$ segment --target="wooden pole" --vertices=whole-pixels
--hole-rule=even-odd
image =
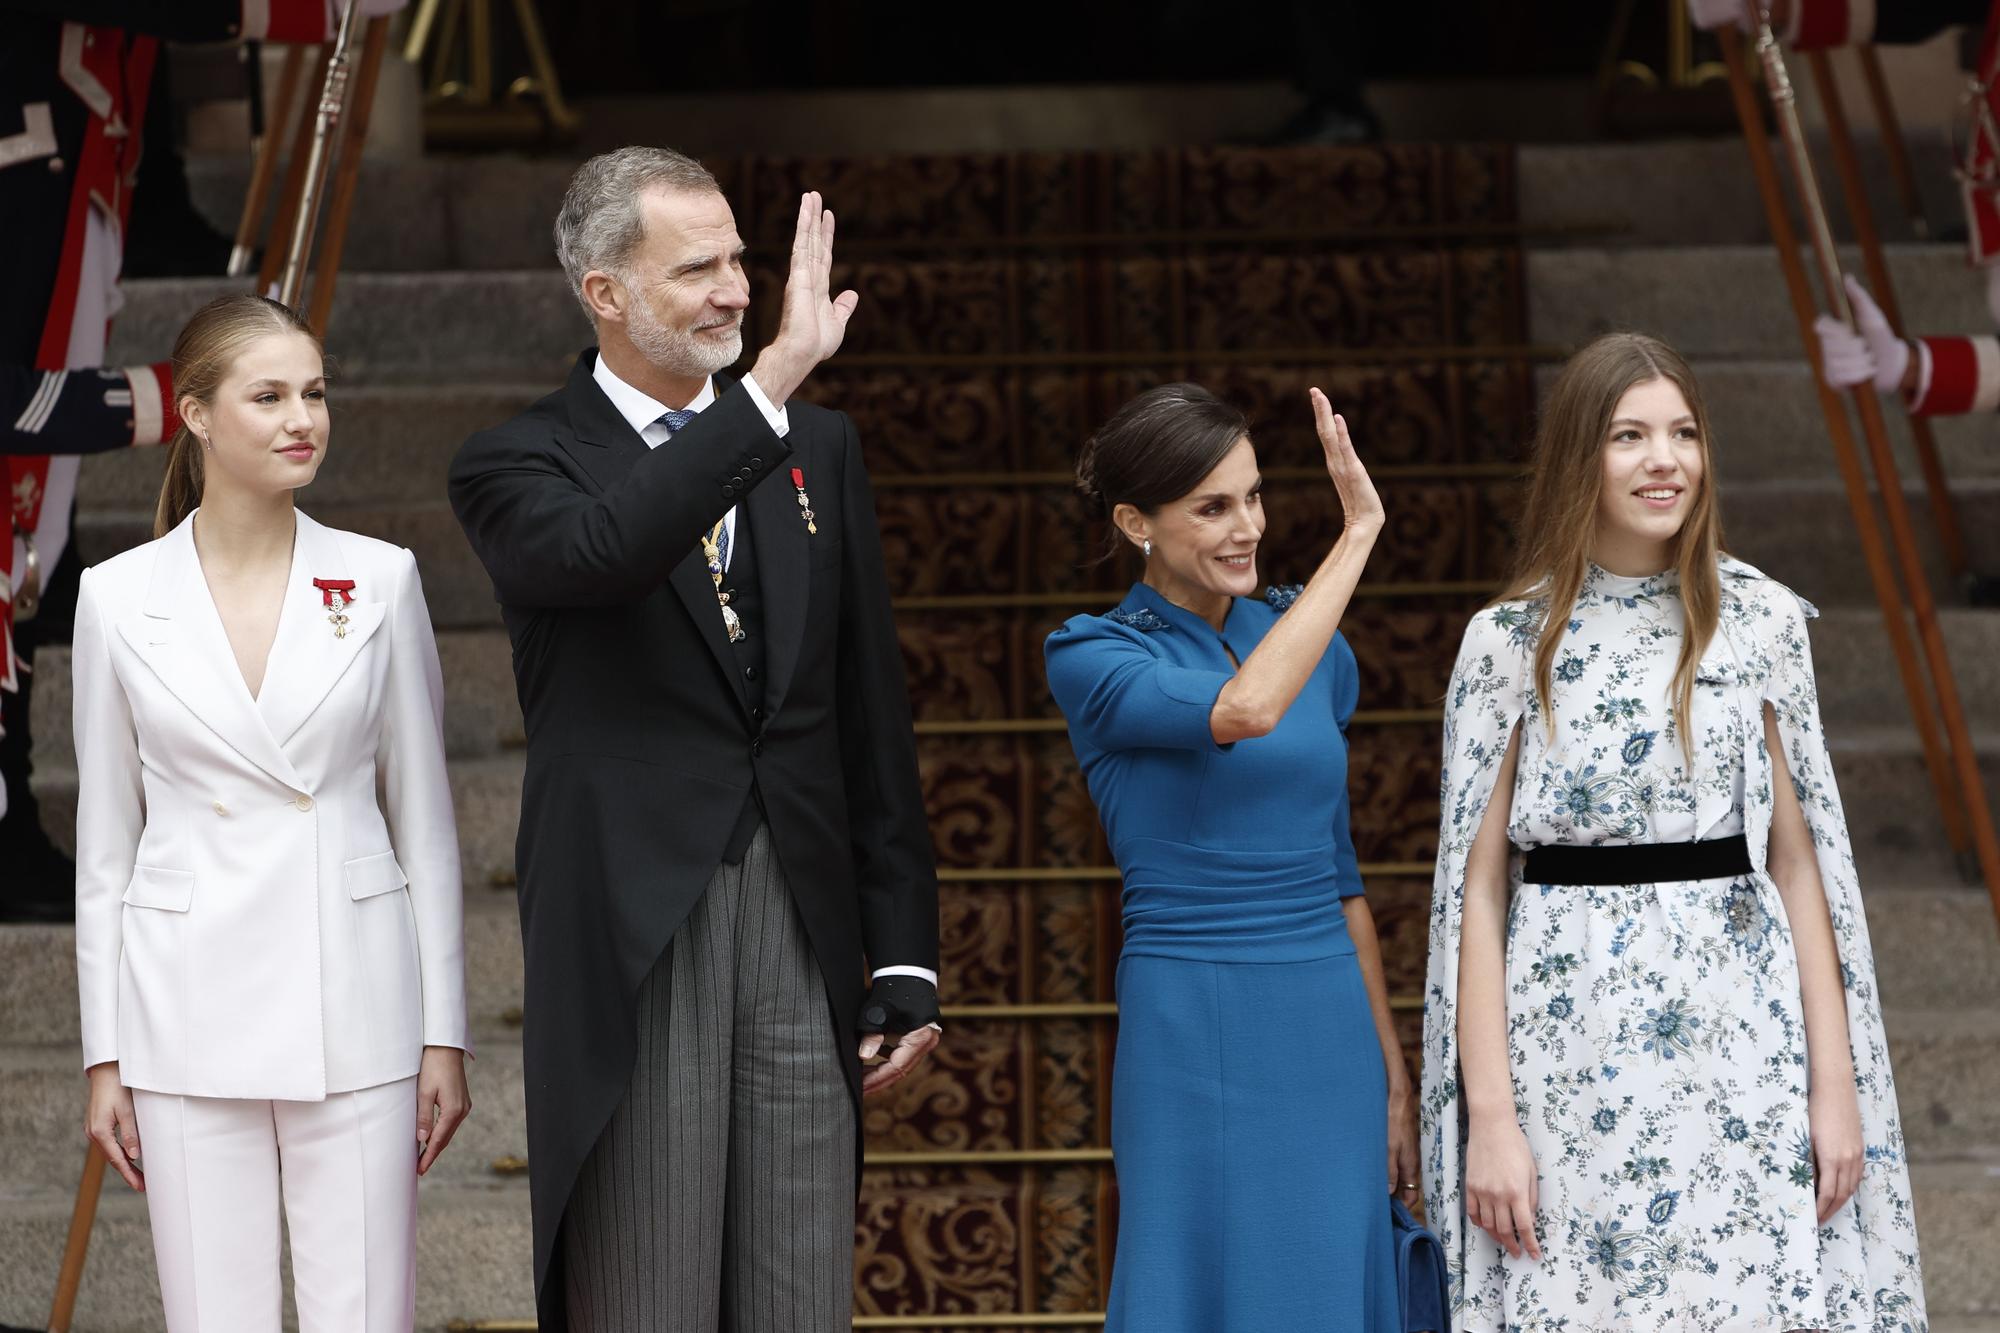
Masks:
[[[307,323],[323,337],[332,304],[357,187],[377,83],[388,40],[389,17],[370,18],[364,40],[364,47],[347,105],[338,162],[325,231],[315,272]]]
[[[1816,307],[1799,252],[1799,242],[1786,210],[1775,162],[1764,133],[1740,39],[1732,25],[1717,32],[1745,140],[1803,345],[1807,348],[1830,441],[1850,505],[1855,530],[1919,735],[1938,808],[1954,851],[1962,852],[1970,845],[1961,797],[1956,789],[1911,636],[1846,413],[1839,398],[1820,373],[1814,324]]]
[[[86,1150],[86,1157],[74,1204],[73,1215],[47,1326],[49,1333],[68,1333],[80,1287],[90,1239],[107,1164],[105,1155],[93,1141]]]
[[[320,46],[311,78],[301,89],[299,112],[292,140],[288,167],[258,278],[258,291],[267,294],[272,291],[287,262],[288,246],[305,186],[314,122],[310,109],[319,89],[323,86],[332,53],[331,42]]]
[[[279,300],[297,310],[303,297],[305,270],[312,260],[314,239],[329,157],[329,142],[344,113],[356,13],[356,0],[347,0],[342,8],[338,31],[330,47],[324,83],[319,90],[318,106],[313,118],[300,199],[293,221],[278,294]]]
[[[227,276],[240,277],[247,273],[254,252],[258,226],[269,203],[279,150],[292,104],[295,100],[303,70],[304,48],[291,44],[286,50],[275,99],[268,104],[264,132],[259,142],[241,216],[227,270]]]
[[[1850,390],[1875,472],[1893,547],[1903,573],[1904,586],[1943,723],[1979,869],[2000,916],[2000,835],[1996,835],[1981,773],[1953,671],[1891,445],[1881,401],[1872,384],[1863,383]],[[1837,253],[1795,108],[1781,50],[1767,23],[1759,30],[1758,47],[1772,91],[1775,113],[1793,170],[1831,310],[1851,327],[1855,323],[1847,301]]]
[[[1891,174],[1915,236],[1920,240],[1928,240],[1930,235],[1922,198],[1911,165],[1906,145],[1877,49],[1871,44],[1863,44],[1858,50],[1861,66]]]
[[[2000,847],[1959,692],[1944,640],[1890,443],[1881,402],[1871,383],[1855,386],[1852,395],[1875,472],[1894,551],[1903,572],[1905,589],[1943,724],[1980,874],[1985,880],[1996,911],[2000,915]],[[1852,325],[1837,256],[1777,42],[1766,23],[1759,29],[1758,48],[1766,69],[1779,128],[1791,162],[1831,311]],[[1901,620],[1901,610],[1885,603],[1885,612]]]
[[[1808,52],[1808,61],[1825,116],[1835,163],[1871,290],[1889,322],[1899,335],[1906,331],[1876,225],[1837,82],[1826,51]],[[1962,581],[1971,573],[1964,542],[1929,420],[1913,415],[1908,419],[1939,539],[1952,579]]]

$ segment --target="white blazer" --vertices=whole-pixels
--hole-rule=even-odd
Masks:
[[[261,693],[253,701],[234,658],[194,549],[192,516],[167,535],[87,570],[81,582],[74,635],[75,734],[79,780],[76,932],[85,1067],[117,1059],[126,1086],[189,1096],[310,1100],[415,1075],[425,1044],[466,1048],[460,860],[443,744],[441,668],[413,557],[406,549],[325,527],[300,513],[284,602]],[[337,637],[314,578],[354,580],[345,637]]]

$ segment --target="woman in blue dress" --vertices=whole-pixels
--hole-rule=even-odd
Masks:
[[[1120,1023],[1112,1090],[1112,1137],[1121,1203],[1108,1333],[1401,1333],[1390,1216],[1392,1190],[1415,1202],[1416,1128],[1411,1082],[1391,1024],[1380,953],[1350,837],[1344,728],[1359,693],[1355,657],[1336,629],[1383,522],[1382,507],[1341,421],[1318,389],[1309,395],[1329,470],[1345,512],[1345,529],[1309,583],[1253,600],[1263,522],[1258,465],[1243,416],[1198,387],[1180,383],[1149,391],[1121,409],[1082,449],[1077,482],[1144,562],[1144,577],[1112,612],[1073,617],[1047,640],[1048,678],[1123,877],[1123,943],[1116,981]]]

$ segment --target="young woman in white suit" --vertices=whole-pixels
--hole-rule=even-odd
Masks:
[[[416,1186],[467,1113],[459,855],[443,747],[441,670],[414,562],[407,550],[320,525],[293,507],[323,459],[329,431],[320,345],[293,312],[258,296],[226,296],[204,307],[181,333],[173,353],[182,429],[172,445],[153,540],[84,574],[74,629],[75,730],[79,769],[77,939],[89,1134],[147,1201],[170,1333],[260,1333],[281,1327],[279,1195],[290,1229],[299,1325],[303,1333],[407,1332],[414,1320]]]

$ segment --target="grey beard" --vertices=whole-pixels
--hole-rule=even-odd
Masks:
[[[666,373],[688,376],[709,376],[732,365],[740,358],[743,347],[740,321],[734,335],[722,344],[700,339],[690,330],[670,327],[658,320],[643,301],[633,302],[627,322],[627,335],[633,346],[649,364]]]

